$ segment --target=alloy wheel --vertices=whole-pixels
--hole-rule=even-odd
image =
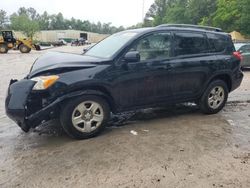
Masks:
[[[104,118],[104,112],[102,106],[96,102],[92,101],[85,101],[76,106],[72,114],[72,123],[75,128],[80,131],[84,133],[88,133],[93,131],[97,129],[102,123]]]
[[[224,87],[219,86],[215,86],[217,87],[214,87],[211,91],[208,96],[208,103],[209,107],[213,109],[217,109],[223,102],[225,98],[225,92],[223,88]]]

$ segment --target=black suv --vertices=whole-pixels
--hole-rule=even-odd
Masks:
[[[52,119],[59,118],[63,128],[68,135],[78,139],[87,138],[97,135],[105,126],[110,117],[111,112],[114,114],[120,112],[144,108],[163,106],[191,101],[198,104],[203,113],[212,114],[219,112],[224,106],[228,97],[228,93],[240,86],[243,76],[240,67],[241,56],[235,49],[229,34],[223,32],[217,28],[188,25],[161,25],[157,27],[123,31],[110,36],[89,49],[82,55],[78,55],[63,53],[49,53],[36,60],[27,77],[19,81],[11,80],[6,101],[6,114],[19,125],[26,132],[44,122]]]

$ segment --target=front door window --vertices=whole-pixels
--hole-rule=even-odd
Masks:
[[[171,37],[170,33],[154,33],[156,34],[152,34],[141,39],[133,45],[133,46],[130,51],[138,51],[140,55],[141,61],[141,62],[146,61],[155,60],[168,59],[170,56],[170,44]]]

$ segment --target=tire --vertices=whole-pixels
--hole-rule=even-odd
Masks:
[[[215,114],[222,110],[225,105],[226,102],[228,97],[228,88],[225,82],[221,80],[216,80],[211,82],[203,94],[199,102],[200,108],[203,113],[208,114]]]
[[[27,46],[23,44],[22,43],[19,47],[20,52],[23,53],[29,53],[31,50],[32,49]]]
[[[6,53],[8,52],[8,46],[5,44],[0,44],[0,53],[3,53],[1,54]]]
[[[41,49],[40,45],[34,45],[36,50],[38,51],[42,50]]]
[[[105,127],[105,125],[108,121],[110,117],[110,109],[108,103],[103,99],[99,97],[90,95],[85,95],[87,96],[82,96],[68,101],[63,105],[60,116],[60,121],[63,128],[66,133],[71,137],[77,139],[84,139],[93,137],[99,134]],[[98,122],[94,120],[97,118]],[[75,122],[72,120],[75,119]]]

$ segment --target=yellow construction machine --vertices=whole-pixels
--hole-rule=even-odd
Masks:
[[[0,31],[0,53],[7,53],[9,49],[13,49],[20,50],[21,53],[28,53],[32,50],[30,49],[39,50],[40,50],[40,46],[38,45],[33,44],[32,39],[28,38],[16,38],[13,31],[6,30],[4,31]]]

